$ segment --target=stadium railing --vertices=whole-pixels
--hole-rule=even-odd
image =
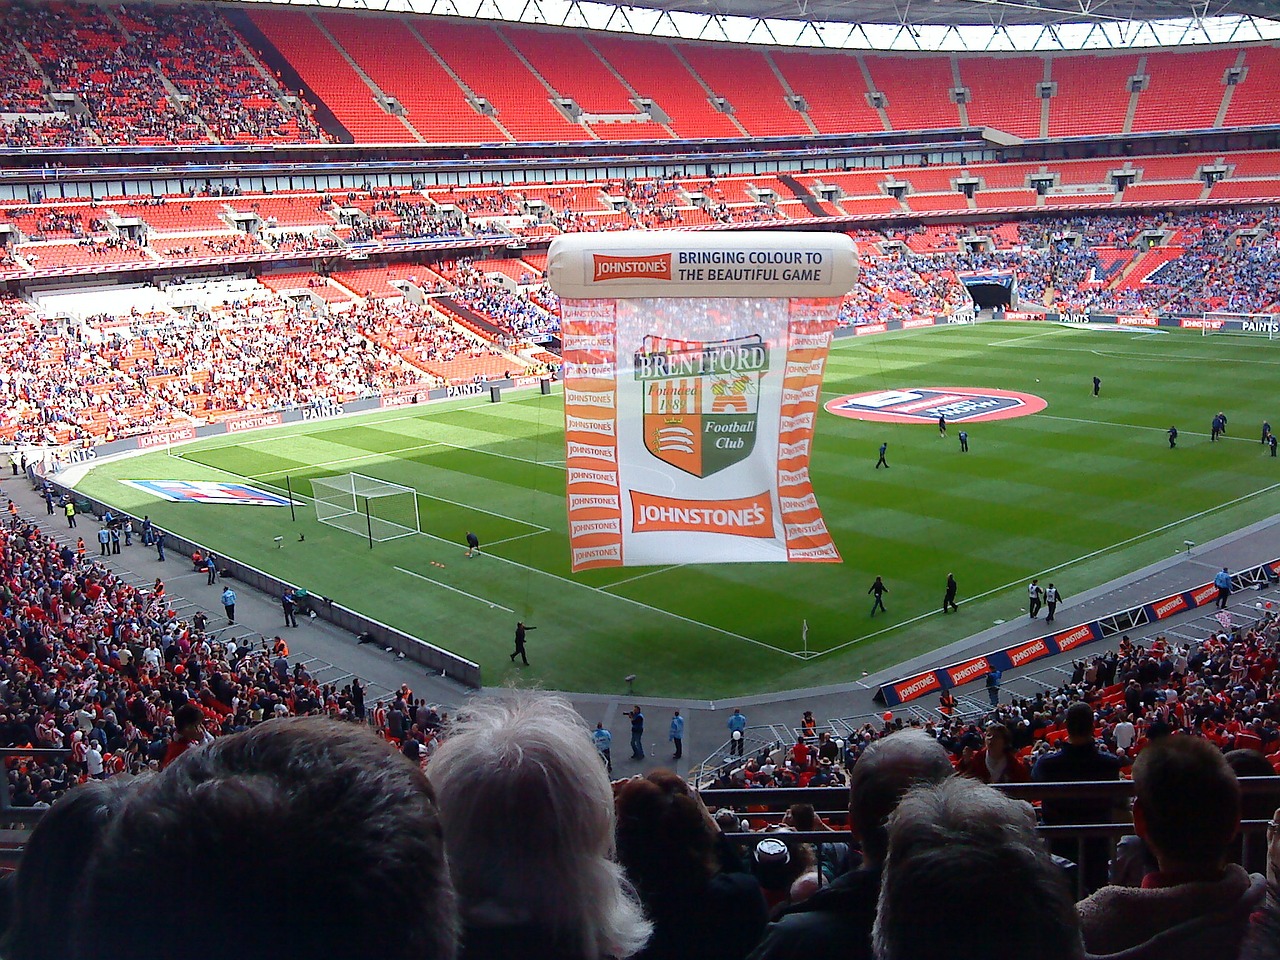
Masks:
[[[710,810],[732,808],[738,818],[779,825],[790,806],[797,803],[811,804],[824,821],[845,822],[848,815],[849,792],[847,787],[792,788],[700,789],[700,796]],[[994,785],[1008,796],[1038,805],[1043,801],[1095,802],[1108,804],[1115,811],[1126,810],[1135,788],[1131,780],[1094,782],[1005,784]],[[1075,878],[1077,897],[1088,895],[1084,878],[1091,875],[1091,856],[1097,855],[1086,841],[1098,837],[1117,838],[1133,832],[1132,820],[1118,818],[1115,822],[1038,825],[1038,833],[1047,840],[1072,842],[1075,848]],[[1280,807],[1280,781],[1279,777],[1240,777],[1241,792],[1245,803],[1269,799]],[[852,835],[845,826],[830,831],[788,832],[785,839],[816,844],[853,841]],[[1241,822],[1238,853],[1243,857],[1256,848],[1257,838],[1265,835],[1269,820],[1249,819]],[[751,846],[766,834],[758,831],[726,832],[727,839],[741,847]]]

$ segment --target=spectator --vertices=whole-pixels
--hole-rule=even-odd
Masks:
[[[1023,783],[1030,780],[1030,773],[1025,764],[1012,750],[1009,730],[1004,724],[993,722],[987,724],[984,734],[984,746],[976,752],[966,747],[958,772],[986,783]]]
[[[951,776],[954,770],[945,750],[922,730],[904,730],[868,745],[850,773],[849,828],[862,847],[862,866],[840,877],[802,903],[783,911],[779,919],[771,924],[751,960],[780,960],[784,958],[839,956],[854,960],[872,957],[871,936],[887,845],[886,821],[908,789],[916,783],[937,783]]]
[[[463,927],[462,947],[466,960],[553,960],[590,960],[631,957],[640,951],[651,933],[633,889],[611,856],[614,848],[614,810],[610,786],[586,726],[567,701],[548,695],[519,694],[510,699],[473,702],[454,723],[452,732],[436,752],[427,770],[439,797],[445,839],[461,903]]]
[[[873,938],[877,960],[1079,960],[1083,955],[1079,928],[1067,881],[1036,835],[1034,810],[1024,802],[1011,799],[988,786],[961,777],[915,788],[905,796],[888,822],[889,843]]]
[[[64,960],[71,955],[72,930],[67,921],[67,893],[78,889],[87,865],[112,820],[116,818],[137,780],[118,778],[110,782],[85,784],[60,798],[37,824],[24,848],[22,860],[14,879],[12,920],[3,939],[3,956],[9,960]]]
[[[1202,738],[1171,736],[1144,750],[1134,767],[1134,827],[1156,858],[1160,870],[1145,877],[1141,888],[1107,886],[1077,905],[1085,945],[1092,955],[1156,960],[1235,960],[1253,912],[1262,904],[1266,880],[1228,862],[1229,847],[1240,827],[1241,795],[1236,776],[1219,750]]]
[[[76,956],[84,960],[130,958],[309,960],[322,956],[452,960],[456,949],[456,912],[432,789],[421,772],[357,727],[317,718],[275,720],[253,730],[220,739],[141,785],[111,826],[87,872],[77,913]],[[136,893],[162,880],[175,894],[139,922]]]
[[[690,956],[706,960],[742,960],[757,943],[766,922],[766,906],[757,881],[747,872],[721,869],[724,856],[736,858],[731,849],[716,848],[721,834],[699,797],[679,777],[668,771],[656,771],[645,777],[623,781],[616,798],[618,855],[654,924],[653,938],[638,956],[650,960],[676,960]]]
[[[1066,713],[1066,743],[1056,751],[1040,757],[1032,768],[1031,780],[1040,783],[1117,780],[1124,763],[1120,759],[1099,747],[1094,737],[1094,713],[1090,704],[1079,702],[1071,704]],[[1073,841],[1057,841],[1054,852],[1061,856],[1076,859],[1083,853],[1083,861],[1080,865],[1088,889],[1094,889],[1106,882],[1108,845],[1106,838],[1093,838],[1083,842],[1079,851]],[[1111,822],[1115,813],[1108,804],[1095,801],[1053,800],[1042,803],[1042,814],[1046,824]]]

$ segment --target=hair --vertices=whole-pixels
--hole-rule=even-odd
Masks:
[[[473,701],[453,723],[450,734],[432,758],[428,773],[440,799],[441,818],[464,919],[491,924],[537,923],[583,957],[628,957],[643,948],[651,929],[621,868],[612,861],[615,819],[611,787],[585,724],[565,698],[543,694],[517,693],[508,698]]]
[[[1094,713],[1092,708],[1089,704],[1082,701],[1077,701],[1069,706],[1066,713],[1066,729],[1069,737],[1092,736],[1094,732]]]
[[[77,888],[90,858],[99,845],[110,822],[119,812],[136,780],[122,776],[103,781],[91,781],[72,790],[57,800],[36,826],[25,846],[19,868],[14,877],[12,921],[0,946],[0,951],[7,960],[64,960],[71,952],[71,933],[66,921],[67,900]]]
[[[1185,864],[1207,865],[1222,861],[1238,829],[1241,813],[1241,791],[1236,775],[1221,752],[1210,741],[1190,736],[1172,736],[1150,745],[1140,753],[1133,770],[1135,793],[1145,825],[1144,836],[1162,862],[1167,858]]]
[[[855,763],[850,775],[850,816],[859,833],[864,854],[873,863],[883,862],[888,846],[886,822],[904,794],[917,783],[936,783],[952,775],[954,770],[946,750],[923,730],[907,729],[893,734],[870,744]]]
[[[791,824],[797,831],[807,832],[815,830],[817,817],[814,805],[807,803],[797,803],[791,805],[788,811]]]
[[[203,722],[205,718],[202,710],[193,703],[185,703],[174,712],[174,720],[175,728],[180,731],[197,725]]]
[[[624,783],[616,797],[618,858],[639,891],[642,901],[654,915],[660,916],[669,908],[678,910],[687,904],[688,897],[701,890],[717,870],[713,835],[698,800],[692,796],[686,783],[671,771],[661,770]]]
[[[140,785],[107,834],[86,875],[77,932],[77,956],[83,960],[134,958],[309,960],[317,956],[372,956],[421,960],[452,960],[456,953],[457,917],[433,792],[421,771],[364,728],[322,718],[275,719],[243,733],[220,738]],[[171,892],[139,927],[136,893],[159,883]]]
[[[1076,960],[1084,956],[1075,907],[1067,880],[1035,833],[1035,814],[1027,803],[1011,799],[991,787],[969,778],[950,778],[940,783],[915,787],[905,796],[889,821],[889,853],[883,875],[873,940],[878,960]]]

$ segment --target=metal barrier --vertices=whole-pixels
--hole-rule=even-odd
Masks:
[[[740,819],[779,822],[793,803],[811,804],[820,817],[839,823],[847,822],[849,791],[843,787],[800,788],[701,789],[700,796],[709,808],[731,808]],[[1098,862],[1100,841],[1134,833],[1131,819],[1118,818],[1113,822],[1037,826],[1042,837],[1058,846],[1065,842],[1074,848],[1076,895],[1081,898],[1092,892],[1087,879],[1105,874],[1106,862]],[[1131,780],[1091,782],[1004,784],[995,787],[1009,796],[1035,804],[1042,801],[1090,801],[1109,805],[1118,813],[1126,810],[1135,789]],[[1260,846],[1258,838],[1264,838],[1269,819],[1246,819],[1241,824],[1239,861],[1265,858],[1265,839]],[[1246,806],[1250,799],[1268,800],[1280,808],[1280,776],[1239,778]],[[786,838],[811,843],[855,842],[847,828],[828,831],[786,833]],[[763,835],[758,832],[726,833],[726,838],[740,846],[754,845]],[[1105,844],[1105,856],[1109,857],[1114,844]],[[1259,863],[1250,863],[1257,870],[1265,869]]]

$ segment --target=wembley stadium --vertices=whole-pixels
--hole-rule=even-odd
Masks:
[[[1280,516],[1275,369],[1280,363],[1280,5],[1270,0],[519,0],[322,0],[170,3],[0,0],[0,380],[7,522],[1,548],[0,957],[363,956],[470,958],[1009,958],[1280,958]]]

